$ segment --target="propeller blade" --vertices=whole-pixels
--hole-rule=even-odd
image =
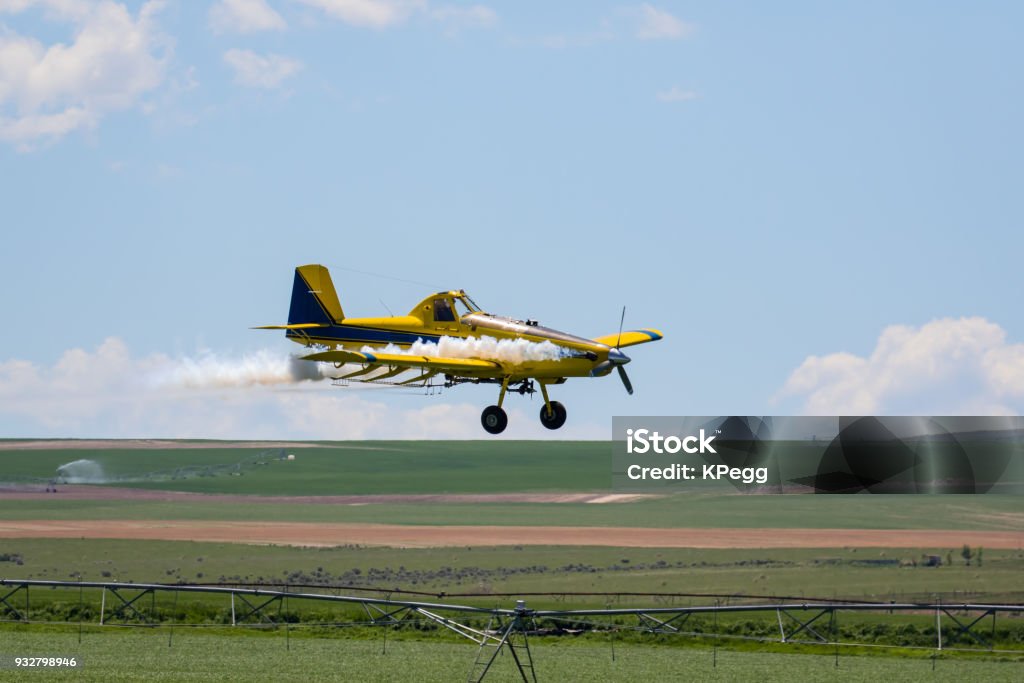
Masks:
[[[621,380],[629,395],[631,395],[634,393],[632,385],[624,368],[624,366],[620,365],[615,365]]]
[[[618,348],[621,341],[621,335],[623,327],[624,322],[624,318],[626,310],[626,306],[624,304],[622,311],[620,319],[620,325],[616,344],[614,348]]]

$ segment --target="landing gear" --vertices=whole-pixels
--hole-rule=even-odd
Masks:
[[[481,416],[481,422],[484,429],[491,434],[498,434],[504,431],[508,423],[507,415],[503,409],[496,405],[486,407]]]
[[[507,376],[501,380],[501,388],[498,400],[497,405],[488,406],[482,413],[481,420],[482,425],[487,432],[491,434],[498,434],[504,431],[508,423],[507,415],[503,409],[502,406],[508,387],[511,378]]]
[[[511,377],[506,376],[501,381],[501,388],[497,404],[489,406],[482,412],[481,423],[484,429],[491,434],[500,434],[506,429],[508,422],[507,415],[501,406],[509,389]],[[538,381],[544,400],[544,404],[541,408],[540,415],[541,423],[547,428],[553,430],[558,429],[564,425],[567,415],[564,405],[557,401],[550,401],[548,395],[545,381]],[[522,394],[534,394],[534,382],[528,379],[515,381],[512,391]],[[476,384],[483,381],[498,383],[498,379],[488,379],[484,380],[476,380]],[[449,379],[453,384],[458,382],[453,379]],[[561,383],[559,380],[553,383]]]
[[[540,414],[540,420],[544,427],[553,430],[560,428],[566,422],[567,412],[563,404],[557,401],[551,401],[546,405],[541,407]]]

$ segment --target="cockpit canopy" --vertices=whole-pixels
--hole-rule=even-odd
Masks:
[[[429,316],[435,322],[454,322],[471,313],[481,313],[482,309],[462,290],[458,291],[440,292],[428,298],[419,305],[425,309],[423,313],[430,312]]]
[[[480,313],[484,311],[461,289],[454,298],[456,312],[459,318],[471,313]]]

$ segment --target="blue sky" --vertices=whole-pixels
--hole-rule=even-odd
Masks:
[[[465,288],[486,308],[591,337],[615,331],[623,304],[629,325],[661,328],[666,339],[631,352],[635,396],[627,396],[615,378],[571,381],[556,391],[570,412],[563,436],[604,438],[616,414],[1019,413],[1024,403],[1024,317],[1020,304],[1024,171],[1021,11],[1018,3],[628,3],[475,3],[367,0],[231,0],[227,2],[88,2],[84,0],[0,0],[0,317],[0,436],[479,437],[478,410],[495,400],[489,388],[462,388],[434,398],[313,386],[184,385],[155,382],[152,375],[215,367],[227,375],[292,351],[293,344],[249,326],[285,321],[293,266],[318,261],[331,267],[347,314],[403,313],[433,288]],[[514,397],[508,437],[551,437],[537,422],[538,403]]]

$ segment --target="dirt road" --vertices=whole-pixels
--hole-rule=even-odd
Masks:
[[[139,520],[23,520],[0,522],[0,538],[103,538],[199,541],[306,546],[335,546],[349,544],[404,547],[494,546],[525,545],[697,548],[837,548],[845,547],[944,548],[966,544],[988,548],[1017,549],[1024,547],[1024,533],[1017,531],[939,530],[791,529],[714,529],[680,528],[663,529],[620,527],[448,526],[279,522],[170,521]]]

